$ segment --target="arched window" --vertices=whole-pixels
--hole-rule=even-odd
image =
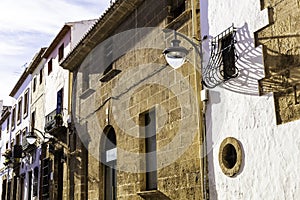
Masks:
[[[105,200],[116,200],[117,196],[117,175],[116,170],[117,158],[116,139],[116,135],[114,130],[112,126],[107,126],[104,130],[104,135],[105,133],[103,144],[102,142],[104,149],[102,156],[102,161],[105,166],[104,167],[104,186]]]

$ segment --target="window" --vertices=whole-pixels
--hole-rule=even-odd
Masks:
[[[43,198],[49,198],[50,194],[50,186],[49,184],[51,171],[52,165],[52,160],[51,162],[50,158],[43,158],[41,166],[42,166],[41,171],[42,169],[42,175],[41,173],[42,181],[41,180],[42,187],[41,185],[42,194]]]
[[[32,130],[33,132],[33,128],[35,127],[35,111],[33,111],[31,115],[31,124]]]
[[[57,103],[56,110],[56,114],[61,114],[63,110],[63,88],[57,92]]]
[[[34,174],[33,189],[33,196],[37,196],[38,192],[38,179],[39,171],[38,167],[35,167],[34,170]]]
[[[28,88],[24,95],[24,108],[23,112],[24,118],[28,116],[28,112],[29,102],[29,90]]]
[[[103,64],[105,67],[105,71],[104,69],[103,75],[100,80],[102,82],[107,82],[114,78],[116,76],[122,71],[120,70],[115,68],[113,65],[114,58],[113,57],[113,44],[112,40],[109,40],[105,45],[104,56],[104,60]]]
[[[40,71],[39,78],[39,83],[41,84],[43,81],[43,67]]]
[[[21,121],[22,111],[22,98],[20,98],[18,104],[18,109],[17,118],[17,122],[19,125]]]
[[[27,189],[28,194],[27,192],[27,197],[28,199],[32,199],[32,193],[31,195],[32,187],[32,171],[29,171],[28,174],[28,191]]]
[[[7,195],[6,199],[10,199],[11,197],[11,181],[10,179],[7,183]]]
[[[142,132],[145,136],[145,153],[146,159],[145,157],[146,165],[146,190],[153,190],[157,189],[157,164],[156,143],[156,118],[155,111],[156,110],[152,109],[140,115],[141,124],[142,130]]]
[[[64,44],[63,44],[59,47],[58,52],[58,61],[61,61],[64,57]]]
[[[18,181],[18,177],[16,176],[14,176],[13,179],[13,184],[12,199],[15,200],[16,200],[17,191],[18,183],[17,185]]]
[[[33,80],[33,92],[37,91],[36,90],[36,76]]]
[[[83,71],[82,74],[82,90],[83,92],[89,89],[89,82],[90,78],[89,80],[89,75],[88,71]]]
[[[185,7],[185,1],[183,0],[176,0],[171,2],[173,2],[172,10],[171,11],[173,19],[177,18],[178,17],[184,12],[186,8]]]
[[[108,73],[111,69],[112,71],[113,53],[113,45],[111,41],[109,41],[107,45],[106,43],[105,50],[105,52],[104,63],[106,67],[105,71],[103,73],[104,75]]]
[[[231,137],[226,137],[222,142],[220,146],[219,153],[219,163],[222,170],[224,174],[230,177],[232,177],[237,174],[240,170],[242,162],[242,147],[239,141],[235,138]]]
[[[7,132],[9,132],[10,120],[9,116],[7,119]]]
[[[52,60],[51,58],[48,62],[48,76],[52,71],[52,66],[53,68],[52,64]]]
[[[224,80],[228,80],[231,78],[232,78],[236,77],[237,71],[235,65],[235,58],[234,43],[233,34],[231,33],[221,38],[220,43],[222,55],[223,69],[221,66],[221,72],[223,75]]]
[[[16,136],[16,140],[15,144],[17,145],[21,144],[21,132],[19,131]]]
[[[203,67],[202,74],[203,84],[209,88],[213,88],[222,83],[230,79],[238,77],[238,69],[235,64],[238,58],[238,54],[235,50],[235,43],[237,42],[235,37],[236,33],[236,29],[233,25],[219,34],[211,40],[211,48],[210,57],[207,65]]]
[[[5,200],[4,199],[6,198],[6,189],[7,179],[3,179],[2,184],[2,192],[1,199]]]
[[[12,120],[11,126],[12,130],[15,129],[15,125],[16,113],[16,107],[15,105],[12,111],[12,118],[11,122]]]
[[[25,174],[21,174],[20,177],[20,199],[24,199],[24,195],[25,185]]]
[[[13,157],[16,158],[22,158],[22,152],[21,137],[21,131],[19,131],[16,136],[15,146],[14,144],[13,149]]]

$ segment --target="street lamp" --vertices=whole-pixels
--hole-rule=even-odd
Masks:
[[[179,33],[174,30],[173,32],[174,34],[174,38],[171,42],[171,47],[166,47],[168,48],[164,49],[163,53],[167,62],[172,68],[176,69],[182,66],[184,63],[189,52],[187,49],[179,45],[181,42],[178,38],[177,40],[177,35],[181,36],[182,37],[187,40],[190,44],[192,44],[195,48],[198,54],[201,56],[197,45],[185,36],[184,35]]]
[[[36,142],[37,138],[36,134],[33,132],[35,131],[39,132],[42,136],[44,140],[47,139],[51,139],[51,137],[48,137],[44,134],[47,133],[47,132],[44,133],[39,130],[35,128],[31,128],[34,130],[32,132],[28,132],[27,136],[26,137],[27,142],[32,145],[33,144]]]
[[[235,50],[235,43],[237,42],[235,38],[236,32],[236,28],[232,25],[221,33],[219,34],[211,40],[212,48],[210,51],[210,56],[207,64],[203,65],[201,69],[202,82],[205,87],[209,88],[213,88],[222,83],[238,76],[238,69],[235,64],[238,59],[238,56]],[[196,52],[200,57],[203,63],[202,55],[203,57],[200,46],[192,41],[186,36],[174,30],[174,38],[171,42],[171,47],[166,48],[163,53],[167,62],[172,68],[177,69],[183,65],[189,52],[186,48],[179,46],[181,40],[177,39],[177,35],[183,38],[193,46]],[[163,32],[169,32],[166,28]]]
[[[29,135],[26,136],[26,139],[28,143],[32,145],[33,144],[36,142],[37,138],[37,136],[33,134],[30,134],[33,132],[30,132]]]
[[[166,60],[169,65],[175,69],[176,69],[182,66],[184,63],[186,59],[187,53],[188,55],[188,51],[186,48],[179,46],[179,45],[181,41],[177,39],[176,38],[176,33],[175,35],[175,40],[174,38],[171,42],[171,47],[166,48],[163,52],[163,53],[165,56]]]

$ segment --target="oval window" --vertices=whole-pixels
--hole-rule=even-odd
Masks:
[[[236,139],[232,137],[227,137],[229,138],[224,139],[220,146],[219,153],[219,163],[222,170],[224,174],[231,177],[238,173],[240,169],[242,161],[242,152],[240,144],[237,139]]]

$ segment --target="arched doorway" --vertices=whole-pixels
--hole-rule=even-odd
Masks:
[[[105,200],[116,200],[117,198],[117,173],[116,168],[117,162],[116,135],[113,127],[111,126],[107,126],[104,130],[103,140],[102,140],[101,144],[103,144],[102,147],[102,162],[104,165],[104,194]]]

